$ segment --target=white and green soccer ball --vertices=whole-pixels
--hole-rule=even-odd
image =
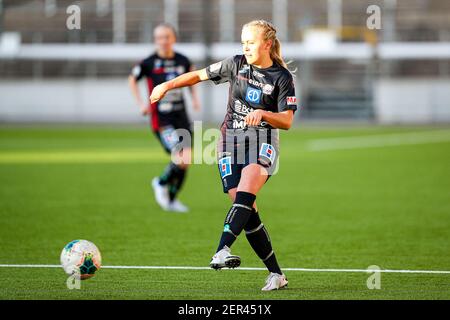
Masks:
[[[100,269],[101,265],[101,255],[99,250],[94,243],[86,240],[74,240],[67,244],[62,250],[60,258],[61,264],[66,274],[82,280],[88,279],[94,276],[96,271]]]

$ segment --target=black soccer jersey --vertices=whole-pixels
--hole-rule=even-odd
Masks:
[[[160,57],[155,53],[134,66],[132,70],[132,75],[138,80],[146,76],[149,95],[154,87],[164,82],[172,79],[182,74],[190,71],[191,67],[191,63],[188,58],[176,52],[173,58],[165,59]],[[170,125],[174,118],[179,118],[178,113],[183,117],[186,111],[182,91],[182,89],[175,89],[168,92],[164,98],[160,101],[150,106],[152,126],[156,132],[161,126]]]
[[[297,110],[297,104],[293,78],[290,71],[274,61],[273,65],[267,68],[261,69],[247,63],[246,59],[244,55],[237,55],[232,57],[208,66],[206,70],[209,78],[216,84],[227,82],[230,83],[229,97],[227,105],[227,112],[221,129],[242,129],[246,127],[244,119],[247,114],[257,109],[261,109],[272,112],[280,112],[288,110]],[[273,129],[270,125],[264,121],[257,127]]]

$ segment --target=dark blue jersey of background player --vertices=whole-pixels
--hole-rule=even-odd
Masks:
[[[173,91],[160,101],[149,104],[148,99],[142,99],[137,82],[143,78],[147,80],[149,94],[160,84],[170,80],[193,69],[188,58],[174,51],[173,46],[176,40],[176,32],[173,26],[164,23],[157,26],[154,31],[154,36],[156,48],[156,52],[133,67],[129,79],[129,85],[143,115],[150,114],[152,130],[165,150],[178,160],[174,162],[171,161],[162,174],[151,181],[157,203],[166,211],[187,212],[188,208],[179,201],[176,197],[184,181],[189,162],[184,159],[190,159],[190,149],[191,145],[183,146],[183,152],[181,156],[175,152],[181,142],[185,145],[186,141],[180,142],[179,130],[187,130],[187,134],[191,134],[191,124],[186,111],[186,106],[181,89]],[[195,88],[191,88],[193,108],[199,110],[199,101]]]
[[[191,63],[188,58],[181,54],[174,52],[172,57],[161,57],[156,52],[133,67],[131,75],[138,81],[145,77],[148,85],[148,92],[151,93],[154,87],[164,82],[172,79],[192,69]],[[154,131],[158,131],[167,126],[173,126],[176,128],[190,128],[190,124],[186,110],[186,106],[183,95],[182,89],[178,89],[172,91],[161,100],[150,105],[151,124]]]

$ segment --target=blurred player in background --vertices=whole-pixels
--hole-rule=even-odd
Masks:
[[[231,255],[230,248],[239,234],[244,230],[251,246],[266,266],[270,273],[262,290],[266,291],[280,289],[287,286],[288,282],[281,270],[276,259],[267,230],[260,220],[256,205],[256,195],[276,169],[278,158],[278,129],[290,129],[294,115],[297,109],[293,77],[281,56],[280,44],[273,25],[263,20],[255,20],[243,26],[241,38],[244,53],[213,64],[205,69],[188,73],[155,87],[150,98],[152,102],[160,101],[170,90],[193,85],[201,81],[210,80],[217,84],[229,82],[230,86],[226,117],[221,127],[222,136],[218,146],[218,163],[224,191],[229,195],[233,203],[226,217],[221,238],[217,250],[210,263],[211,267],[215,269],[236,267],[240,265],[240,257]]]
[[[171,91],[163,100],[149,104],[147,99],[142,99],[137,82],[146,76],[149,95],[154,87],[162,83],[194,69],[188,58],[174,51],[173,47],[176,41],[176,30],[170,24],[161,23],[154,30],[154,39],[156,47],[156,52],[133,67],[128,83],[143,116],[150,114],[151,128],[167,153],[171,154],[175,151],[180,140],[177,134],[176,129],[186,129],[192,136],[191,123],[187,114],[183,93],[181,89]],[[176,198],[182,186],[185,179],[190,157],[190,147],[183,147],[183,154],[179,161],[171,161],[161,175],[152,179],[152,185],[157,203],[166,211],[187,212],[188,208]],[[200,107],[198,95],[195,87],[190,87],[194,109],[198,111]]]

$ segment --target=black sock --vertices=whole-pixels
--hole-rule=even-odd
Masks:
[[[166,185],[172,182],[177,175],[179,170],[181,170],[175,163],[171,162],[165,167],[164,171],[159,178],[159,184],[162,185]]]
[[[246,224],[249,218],[253,211],[252,207],[255,201],[256,197],[255,195],[247,192],[242,192],[238,191],[236,195],[235,201],[228,213],[225,220],[224,224],[224,228],[217,251],[218,251],[224,248],[224,246],[230,247],[241,232]]]
[[[179,169],[176,171],[173,179],[169,185],[169,197],[170,201],[173,201],[176,197],[176,196],[181,189],[183,183],[185,179],[186,171],[186,169],[177,168]]]
[[[270,238],[268,233],[261,221],[258,212],[253,211],[245,227],[246,236],[250,244],[255,252],[258,256],[264,263],[270,272],[282,274],[281,270],[279,266],[274,252],[273,251]]]

